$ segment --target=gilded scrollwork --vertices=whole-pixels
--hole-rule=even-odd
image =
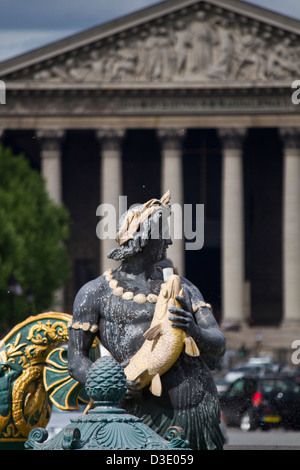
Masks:
[[[51,407],[47,399],[47,394],[43,385],[43,375],[41,366],[33,366],[24,371],[19,378],[15,382],[12,393],[12,415],[14,423],[20,436],[27,436],[33,427],[46,427],[51,415]]]
[[[48,344],[52,341],[55,341],[60,339],[66,341],[68,337],[68,332],[67,327],[62,321],[58,321],[53,324],[51,320],[47,320],[45,324],[39,321],[31,328],[27,337],[27,340],[31,341],[35,344]],[[41,331],[44,334],[40,334]]]
[[[65,314],[49,312],[31,317],[13,328],[9,334],[0,342],[0,442],[9,439],[25,439],[33,427],[46,427],[51,415],[51,403],[44,384],[43,372],[48,354],[58,345],[68,340],[68,324],[72,316]]]

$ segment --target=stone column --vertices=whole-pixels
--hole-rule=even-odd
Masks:
[[[45,181],[47,191],[51,199],[57,204],[62,204],[62,187],[61,164],[61,143],[64,136],[64,130],[46,129],[41,129],[35,133],[41,144],[41,174]],[[53,305],[52,309],[56,311],[63,312],[64,298],[64,288],[62,287],[55,292]]]
[[[245,287],[244,280],[244,212],[242,142],[246,134],[246,129],[223,128],[219,130],[219,137],[221,138],[223,150],[222,165],[222,222],[221,246],[222,256],[221,268],[222,286],[222,318],[223,322],[243,323],[245,320],[244,291]]]
[[[283,211],[283,310],[283,322],[286,326],[300,325],[300,216],[300,128],[281,128],[280,133],[283,143]]]
[[[61,130],[49,130],[43,129],[37,131],[37,137],[41,143],[41,172],[46,184],[46,188],[50,197],[55,203],[60,204],[62,201],[62,189],[61,166],[61,142],[65,132]]]
[[[158,135],[162,148],[161,152],[162,158],[162,195],[169,189],[171,193],[171,205],[174,204],[170,219],[171,235],[173,243],[168,249],[167,257],[173,262],[175,268],[177,268],[180,275],[184,275],[185,269],[184,235],[183,228],[183,207],[184,203],[183,192],[183,180],[182,157],[182,143],[185,133],[185,129],[158,129]],[[180,211],[182,211],[182,216],[180,221]],[[180,231],[179,223],[183,229]],[[174,226],[174,219],[177,226]]]
[[[96,131],[96,135],[100,143],[101,151],[101,162],[100,185],[100,204],[112,204],[116,211],[117,221],[119,216],[118,210],[119,206],[119,198],[122,194],[122,148],[121,146],[125,131],[120,129],[102,129]],[[112,248],[116,247],[115,239],[107,238],[100,240],[100,273],[102,273],[108,269],[116,267],[116,262],[107,258],[107,254]]]

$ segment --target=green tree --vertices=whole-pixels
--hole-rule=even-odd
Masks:
[[[0,144],[0,287],[1,291],[0,306],[0,333],[26,318],[32,313],[38,313],[50,309],[54,293],[69,276],[70,263],[65,243],[69,234],[69,215],[64,205],[57,205],[51,201],[48,195],[41,175],[30,167],[29,163],[23,155],[15,156],[9,148],[4,148]],[[17,296],[8,292],[9,282],[12,276],[16,279],[22,288],[23,295]],[[34,301],[32,312],[26,296],[29,289],[33,289]]]

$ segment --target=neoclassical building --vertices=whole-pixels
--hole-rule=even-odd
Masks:
[[[33,167],[42,173],[50,195],[57,204],[63,202],[70,211],[72,223],[68,247],[73,264],[72,277],[64,289],[64,310],[70,313],[75,294],[82,284],[99,275],[111,265],[106,257],[113,241],[99,239],[96,234],[98,205],[109,202],[118,207],[120,195],[127,196],[128,205],[160,196],[170,188],[173,203],[196,205],[204,204],[204,246],[198,250],[185,250],[185,239],[175,239],[169,250],[169,256],[179,271],[196,284],[223,322],[239,323],[248,322],[259,325],[300,324],[300,106],[292,102],[292,83],[300,77],[300,22],[237,0],[167,0],[151,7],[99,26],[1,63],[0,78],[6,84],[6,104],[0,104],[0,128],[2,142],[17,152],[24,153]],[[193,210],[193,229],[197,224],[196,210]]]

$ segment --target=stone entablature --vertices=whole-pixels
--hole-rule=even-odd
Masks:
[[[223,293],[224,315],[225,320],[241,320],[244,289],[244,246],[235,247],[240,239],[244,219],[243,206],[235,206],[236,201],[241,201],[243,193],[243,150],[235,147],[239,141],[226,131],[224,136],[224,128],[279,128],[284,139],[283,151],[284,211],[285,215],[284,262],[284,295],[288,300],[284,309],[284,320],[293,320],[299,304],[299,261],[292,252],[299,253],[300,228],[294,224],[300,201],[299,119],[299,106],[292,103],[292,83],[300,78],[300,22],[287,18],[238,0],[167,0],[142,11],[87,31],[0,64],[0,78],[5,82],[7,94],[6,104],[0,106],[0,131],[32,130],[40,138],[39,130],[44,131],[40,140],[41,171],[46,180],[49,194],[56,202],[61,202],[63,182],[61,164],[64,158],[61,132],[87,129],[96,132],[99,146],[101,201],[112,202],[122,193],[122,139],[128,129],[154,129],[161,147],[161,185],[165,190],[171,187],[174,200],[183,202],[182,153],[176,134],[181,129],[223,129],[219,137],[222,142],[222,186],[224,205],[221,216],[229,223],[223,224],[222,251],[224,257],[236,261],[226,276],[227,301]],[[173,245],[177,254],[176,265],[183,269],[183,249]],[[170,130],[167,147],[161,139],[161,132]],[[108,250],[102,242],[101,261]],[[230,286],[238,286],[238,296],[231,292]]]
[[[212,7],[208,2],[202,5],[198,3],[184,13],[178,12],[142,27],[137,31],[129,31],[116,38],[111,37],[83,52],[78,52],[65,57],[63,63],[50,64],[33,73],[30,78],[36,81],[46,81],[80,83],[99,82],[139,82],[146,83],[158,81],[165,82],[206,82],[210,80],[225,80],[242,81],[251,79],[260,81],[290,79],[299,72],[300,43],[298,38],[281,30],[275,30],[260,22],[251,21],[244,17]]]
[[[108,91],[92,91],[88,93],[79,90],[71,92],[65,91],[59,92],[54,90],[41,92],[31,91],[13,91],[8,88],[8,105],[1,107],[1,116],[66,116],[126,116],[139,115],[143,116],[160,115],[200,115],[261,114],[299,114],[299,108],[291,102],[291,91],[288,87],[274,91],[268,90],[257,91],[254,95],[252,89],[242,93],[233,89],[228,93],[226,89],[222,89],[206,92],[195,90],[170,90],[164,91],[160,90],[136,93],[132,92],[123,93],[116,91],[112,93]]]
[[[0,118],[58,117],[81,118],[89,117],[181,116],[285,115],[294,118],[300,108],[291,101],[293,81],[300,77],[300,23],[296,21],[236,0],[172,0],[160,4],[53,44],[0,64],[0,77],[5,81],[7,93],[7,104],[0,109]]]
[[[168,83],[177,84],[194,83],[200,84],[219,82],[231,82],[242,84],[250,80],[259,83],[282,81],[288,83],[300,74],[300,37],[296,21],[285,19],[280,23],[281,16],[270,12],[263,18],[257,14],[257,9],[250,5],[235,1],[213,0],[205,1],[185,0],[169,2],[141,11],[139,15],[130,15],[121,22],[115,21],[111,23],[111,29],[102,27],[90,31],[90,40],[86,31],[84,45],[80,39],[82,35],[74,35],[73,49],[67,40],[54,43],[52,47],[41,48],[41,54],[28,62],[25,55],[18,65],[15,60],[4,62],[4,68],[0,66],[0,73],[8,80],[36,83],[94,84],[131,84]],[[49,50],[46,58],[43,54],[44,49]],[[27,54],[29,59],[33,55]]]

